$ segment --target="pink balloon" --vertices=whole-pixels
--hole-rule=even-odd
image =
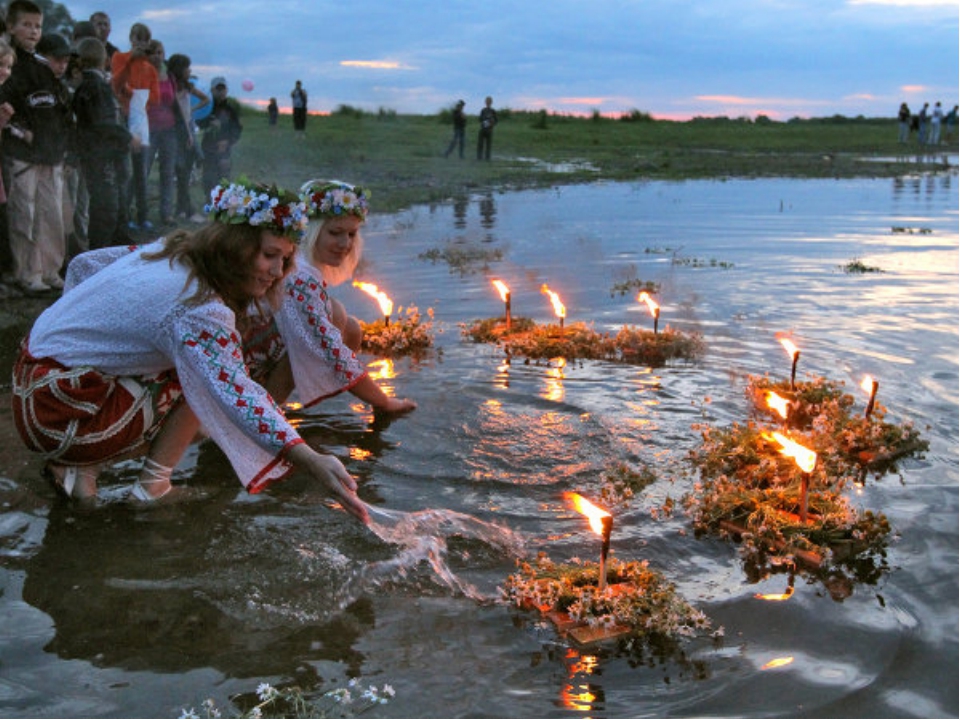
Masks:
[[[252,91],[254,88],[254,84],[252,80],[247,79],[243,80],[241,85],[243,89],[248,92]]]

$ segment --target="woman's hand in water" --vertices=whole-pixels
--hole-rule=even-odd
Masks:
[[[417,403],[412,400],[404,398],[399,398],[387,397],[384,404],[375,408],[377,412],[389,413],[394,414],[408,412],[417,409]]]
[[[317,453],[304,443],[295,446],[287,453],[287,457],[297,466],[308,472],[312,476],[323,483],[325,490],[349,513],[365,524],[370,523],[366,505],[357,497],[357,483],[337,457]]]

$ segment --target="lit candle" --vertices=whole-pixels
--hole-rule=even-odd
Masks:
[[[541,288],[541,292],[547,295],[550,299],[555,313],[559,320],[559,325],[562,331],[566,313],[566,309],[559,297],[558,294],[553,291],[544,283]]]
[[[807,523],[807,511],[810,476],[817,462],[817,453],[791,440],[777,431],[769,434],[763,433],[766,439],[775,441],[781,446],[780,453],[792,457],[801,471],[800,519],[802,523]]]
[[[364,282],[354,281],[352,284],[378,301],[379,306],[384,316],[385,325],[389,325],[393,307],[393,302],[386,294],[378,289],[377,285]]]
[[[646,291],[642,291],[638,296],[637,300],[646,304],[650,313],[654,321],[654,334],[657,334],[658,323],[660,312],[660,306],[649,295]]]
[[[772,391],[768,391],[766,395],[766,401],[768,406],[779,414],[785,423],[788,421],[791,404],[789,400]]]
[[[600,508],[576,493],[565,492],[564,496],[572,505],[575,510],[588,518],[591,529],[601,537],[602,541],[598,585],[598,590],[602,592],[606,587],[606,566],[610,545],[610,540],[613,524],[613,517],[609,512]]]
[[[865,412],[865,417],[869,419],[874,408],[879,382],[867,374],[862,381],[861,386],[869,395],[869,397]]]
[[[791,376],[791,389],[795,389],[795,380],[797,364],[799,358],[800,352],[794,343],[788,339],[784,338],[779,341],[792,359]]]
[[[497,289],[505,306],[505,325],[507,330],[509,330],[511,326],[511,294],[507,285],[499,280],[492,280],[493,284]]]

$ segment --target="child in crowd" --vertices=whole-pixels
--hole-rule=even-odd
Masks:
[[[107,55],[104,45],[98,38],[86,37],[77,44],[78,61],[82,72],[82,80],[74,95],[73,108],[76,116],[78,153],[89,196],[89,218],[88,235],[91,249],[128,243],[125,225],[125,213],[121,211],[121,199],[125,196],[120,186],[125,177],[124,165],[131,146],[131,136],[122,121],[118,104],[106,75],[105,67]]]
[[[38,58],[34,52],[41,37],[43,17],[41,9],[31,0],[13,0],[7,8],[7,20],[10,36],[17,58],[10,77],[0,90],[0,102],[10,102],[18,122],[6,126],[4,143],[4,159],[11,182],[8,188],[8,223],[15,279],[26,292],[34,293],[63,288],[63,282],[59,274],[66,252],[62,213],[60,207],[63,191],[63,165],[69,131],[69,108],[64,105],[60,81],[55,76],[49,64]]]
[[[196,213],[190,193],[190,184],[193,167],[201,157],[196,132],[196,126],[193,120],[193,113],[201,111],[212,101],[207,94],[195,86],[191,78],[191,59],[185,55],[177,53],[167,58],[167,68],[169,75],[175,80],[177,104],[175,108],[177,115],[177,156],[175,169],[177,198],[176,207],[178,218],[192,222],[202,222],[206,219]],[[194,108],[193,97],[199,101]]]

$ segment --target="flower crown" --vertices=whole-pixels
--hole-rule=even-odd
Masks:
[[[337,217],[348,214],[352,214],[365,221],[368,213],[369,191],[362,187],[335,180],[324,181],[316,180],[310,180],[301,187],[301,199],[306,204],[310,217]]]
[[[204,206],[204,212],[211,215],[211,219],[226,224],[248,224],[255,227],[261,227],[276,234],[286,236],[298,244],[304,238],[309,220],[307,207],[301,198],[293,193],[276,187],[250,183],[242,180],[231,183],[223,182],[211,190],[210,203]]]

